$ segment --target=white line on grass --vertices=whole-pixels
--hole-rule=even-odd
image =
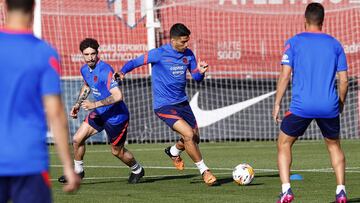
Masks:
[[[290,171],[295,172],[315,172],[330,173],[334,172],[332,168],[322,168],[318,169],[293,169]],[[106,168],[110,169],[129,168],[126,166],[102,166],[90,165],[86,165],[85,168]],[[158,166],[144,166],[145,169],[157,169],[174,170],[174,167]],[[360,173],[360,170],[356,170],[356,169],[360,169],[360,167],[349,167],[347,168],[346,169],[346,173]],[[278,170],[276,169],[268,169],[254,168],[255,172],[278,172]],[[224,171],[231,171],[234,169],[232,168],[211,168],[211,170]],[[195,167],[188,167],[185,169],[192,170],[199,170]],[[61,168],[63,166],[59,165],[51,165],[51,167],[57,168]]]
[[[230,149],[239,148],[243,149],[248,148],[259,148],[270,147],[272,148],[276,146],[276,145],[275,141],[273,145],[266,144],[262,145],[260,144],[253,145],[249,143],[249,145],[247,146],[242,145],[236,146],[232,145],[228,146],[216,146],[200,147],[201,150],[216,149]],[[141,152],[142,151],[162,151],[165,149],[163,148],[142,148],[140,149],[129,149],[132,151],[137,151]],[[109,146],[109,150],[87,150],[86,153],[109,153],[111,152],[110,145],[107,146]],[[301,143],[296,143],[297,146],[301,145],[318,144],[317,142],[305,142],[303,143],[299,142]],[[50,152],[50,154],[56,154],[56,152]],[[236,143],[234,142],[230,142],[229,144]]]

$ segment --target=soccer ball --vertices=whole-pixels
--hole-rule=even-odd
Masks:
[[[249,164],[244,163],[238,165],[234,168],[232,173],[233,179],[238,185],[247,185],[251,183],[253,181],[255,173],[254,170]]]

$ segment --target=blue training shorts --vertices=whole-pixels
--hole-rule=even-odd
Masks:
[[[0,203],[7,203],[10,199],[14,203],[34,202],[39,203],[52,203],[51,192],[51,184],[49,178],[48,172],[44,172],[40,174],[20,176],[0,176]]]
[[[188,102],[189,101],[185,101],[177,104],[164,106],[154,110],[155,114],[162,120],[170,127],[173,128],[174,123],[177,121],[182,119],[186,121],[191,127],[191,128],[196,129],[197,127],[197,123],[194,115]]]
[[[288,111],[282,121],[280,129],[286,134],[293,137],[297,137],[302,136],[312,121],[312,120],[316,119],[315,120],[321,131],[323,136],[330,139],[337,139],[339,138],[340,130],[340,125],[339,116],[333,118],[304,118],[296,115]]]
[[[113,124],[109,122],[109,121],[105,119],[95,111],[91,111],[88,115],[85,119],[85,120],[88,124],[99,132],[100,132],[105,129],[105,131],[111,144],[115,146],[118,146],[123,144],[126,140],[128,123],[128,119],[119,123],[120,124]]]

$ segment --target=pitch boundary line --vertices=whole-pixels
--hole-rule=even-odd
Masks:
[[[290,171],[295,172],[309,172],[328,173],[333,173],[333,169],[331,168],[320,168],[318,169],[293,169]],[[105,166],[87,165],[89,166],[85,166],[85,168],[98,168],[117,169],[128,169],[128,167],[126,166]],[[160,166],[142,166],[146,169],[158,169],[171,170],[175,170],[175,168],[171,166],[172,167]],[[278,172],[278,169],[270,169],[258,168],[254,168],[255,172],[255,173]],[[347,167],[346,169],[346,173],[360,173],[360,167]],[[234,169],[230,168],[211,168],[212,171],[231,171]],[[195,167],[188,167],[185,169],[190,170],[199,170]],[[51,167],[57,168],[61,168],[63,166],[59,165],[51,165]],[[214,174],[218,174],[220,173],[216,173]]]
[[[240,149],[249,148],[259,148],[270,147],[272,148],[276,146],[276,144],[274,141],[274,145],[267,145],[269,144],[264,145],[260,145],[242,146],[244,145],[236,146],[225,146],[201,147],[201,150],[215,149],[219,149],[236,148],[242,148]],[[161,151],[165,149],[163,148],[142,148],[140,149],[129,149],[132,151],[140,151],[138,152],[147,151]],[[109,150],[87,150],[86,153],[107,153],[111,152],[111,149],[109,147]],[[308,143],[296,143],[296,146],[302,145],[317,144],[319,143],[306,142]],[[50,154],[56,154],[56,152],[50,152]],[[110,145],[105,145],[108,146],[110,147]]]

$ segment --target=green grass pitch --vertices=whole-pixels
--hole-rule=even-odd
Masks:
[[[220,186],[210,187],[203,183],[201,176],[186,153],[181,154],[185,162],[185,170],[179,171],[172,167],[172,163],[163,151],[170,144],[132,144],[125,146],[132,151],[136,158],[145,168],[145,176],[139,184],[131,185],[127,183],[129,169],[111,154],[109,145],[89,145],[84,159],[86,175],[79,191],[73,194],[62,193],[61,184],[57,182],[57,177],[61,175],[62,171],[53,147],[50,148],[51,156],[51,173],[54,202],[82,202],[86,203],[99,202],[148,202],[164,202],[168,203],[183,202],[189,203],[196,202],[216,203],[221,202],[257,202],[261,203],[276,202],[281,188],[276,161],[277,151],[275,142],[255,142],[235,142],[201,143],[200,147],[206,164],[210,167],[220,182]],[[304,180],[291,182],[295,198],[294,202],[333,202],[336,188],[335,177],[332,171],[325,144],[321,141],[298,141],[293,148],[293,158],[292,173],[301,174]],[[349,202],[360,202],[360,153],[359,149],[360,140],[343,140],[342,145],[347,159],[346,186]],[[232,170],[236,165],[243,162],[249,163],[255,170],[255,179],[249,186],[239,186],[234,183],[231,176]]]

